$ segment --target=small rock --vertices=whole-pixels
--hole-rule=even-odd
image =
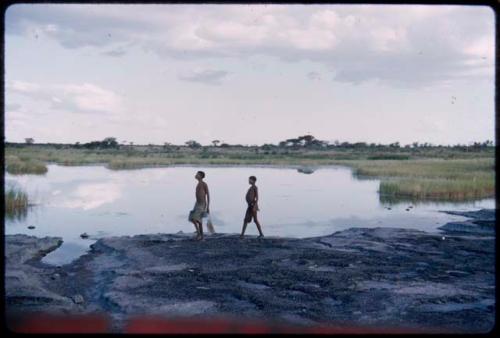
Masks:
[[[79,236],[82,238],[87,238],[90,236],[86,233],[84,233]]]
[[[27,227],[29,228],[27,229],[35,229],[35,226],[31,225]]]
[[[50,277],[52,278],[50,279],[56,280],[54,279],[59,279],[60,278],[60,274],[56,273]]]
[[[76,304],[80,304],[84,302],[84,299],[82,295],[78,294],[72,297],[72,299]]]
[[[408,209],[407,207],[406,211],[410,211],[409,207]]]

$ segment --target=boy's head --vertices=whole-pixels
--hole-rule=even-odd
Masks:
[[[255,184],[256,180],[256,177],[254,176],[250,176],[249,179],[249,184]]]
[[[196,179],[203,179],[205,177],[205,173],[202,171],[198,171],[196,175],[195,176]]]

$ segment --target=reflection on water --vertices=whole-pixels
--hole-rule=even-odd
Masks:
[[[24,221],[27,217],[28,213],[28,208],[16,208],[18,209],[9,210],[5,210],[5,218],[7,221],[14,222],[20,222]]]
[[[6,175],[6,181],[14,182],[23,188],[37,205],[24,214],[12,218],[6,217],[6,234],[24,233],[37,236],[58,236],[64,239],[62,247],[44,258],[45,262],[56,264],[66,263],[84,253],[97,237],[149,233],[194,233],[194,226],[187,221],[188,212],[193,208],[196,181],[193,174],[198,170],[204,170],[211,195],[211,216],[216,232],[240,233],[246,209],[245,195],[248,188],[248,176],[255,175],[259,189],[259,218],[263,226],[263,233],[268,236],[309,237],[325,235],[351,227],[370,227],[385,226],[414,228],[427,231],[435,231],[438,226],[453,220],[463,220],[463,217],[439,213],[438,210],[476,210],[480,208],[494,208],[494,199],[465,203],[411,203],[414,207],[410,209],[407,202],[393,204],[388,208],[385,200],[378,195],[379,180],[360,180],[352,176],[350,169],[343,167],[321,168],[310,174],[305,175],[291,168],[235,167],[177,167],[114,171],[99,166],[73,167],[50,165],[48,173],[43,176],[28,175],[16,176]],[[249,236],[258,234],[255,224],[249,224],[246,232]],[[79,235],[85,232],[90,235],[90,239],[82,239]],[[35,229],[28,229],[28,225],[34,225]]]
[[[58,196],[52,200],[52,206],[67,208],[79,208],[86,210],[94,209],[102,205],[113,202],[121,195],[120,186],[115,183],[111,182],[109,183],[100,183],[80,184],[73,192],[68,195],[63,196],[59,193],[54,196]]]
[[[314,173],[314,169],[305,167],[303,168],[299,168],[296,170],[300,173],[306,174],[310,174]]]
[[[432,198],[428,198],[424,201],[420,198],[413,196],[398,196],[383,194],[379,194],[379,200],[381,204],[393,206],[393,205],[402,204],[406,205],[410,204],[417,205],[425,205],[430,203],[435,204],[440,204],[449,202],[450,203],[454,203],[455,199],[451,198],[448,200],[441,198],[438,201],[437,199],[433,201]],[[469,198],[464,201],[458,202],[458,204],[469,203],[474,204],[477,199]]]

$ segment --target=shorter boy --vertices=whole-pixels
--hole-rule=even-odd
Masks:
[[[246,200],[248,205],[245,216],[243,226],[242,232],[239,238],[243,238],[246,228],[247,224],[253,219],[255,223],[260,234],[258,237],[260,238],[264,236],[262,232],[260,224],[257,218],[257,211],[259,210],[257,202],[258,202],[258,189],[255,184],[256,180],[256,176],[249,176],[249,184],[252,186],[248,190],[246,196]]]

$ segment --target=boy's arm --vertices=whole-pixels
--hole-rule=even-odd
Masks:
[[[210,198],[209,191],[208,186],[209,185],[205,184],[205,188],[207,199],[207,213],[209,213],[209,211]]]
[[[255,185],[255,194],[254,199],[256,204],[258,201],[258,189]]]

